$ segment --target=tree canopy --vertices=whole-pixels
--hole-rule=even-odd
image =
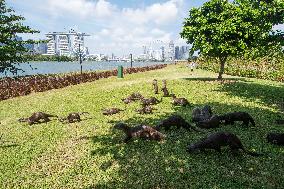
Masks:
[[[13,9],[7,7],[5,0],[0,0],[0,72],[10,71],[15,74],[19,69],[13,63],[20,63],[25,61],[24,53],[28,51],[23,45],[28,44],[35,43],[35,41],[29,40],[24,41],[20,40],[17,40],[17,34],[24,33],[37,33],[40,31],[32,30],[29,26],[25,26],[21,23],[26,19],[23,17],[15,14]]]
[[[227,0],[210,0],[198,8],[192,8],[189,12],[189,17],[185,19],[183,29],[180,36],[188,41],[186,42],[192,44],[191,54],[198,50],[201,55],[217,58],[221,64],[218,78],[221,80],[226,60],[230,56],[241,56],[253,49],[256,55],[259,56],[267,51],[267,49],[277,46],[279,47],[283,46],[283,33],[277,31],[273,31],[273,26],[279,24],[283,24],[284,20],[284,1],[280,0],[235,0],[231,2]]]

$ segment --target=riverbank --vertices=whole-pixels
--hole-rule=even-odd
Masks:
[[[40,75],[56,74],[60,74],[73,73],[80,72],[81,68],[81,66],[78,61],[74,61],[76,62],[38,62],[22,63],[16,66],[24,71],[24,72],[19,71],[18,76]],[[106,70],[111,70],[115,69],[119,66],[121,65],[125,68],[129,68],[131,67],[131,63],[127,62],[102,62],[88,61],[84,61],[82,64],[82,68],[83,72],[99,71]],[[166,64],[170,64],[173,62],[134,62],[132,67],[141,67],[157,65]],[[11,73],[7,73],[7,75],[0,73],[0,78],[5,76],[9,77],[13,77],[16,76]]]
[[[224,82],[215,81],[217,74],[201,70],[196,70],[192,73],[185,65],[170,65],[165,68],[145,73],[127,74],[123,80],[111,77],[92,82],[67,87],[10,99],[0,102],[0,168],[0,188],[142,188],[274,188],[280,188],[284,185],[283,174],[284,167],[283,160],[283,148],[266,143],[265,138],[266,133],[272,131],[280,131],[284,132],[283,128],[274,124],[275,119],[282,115],[277,102],[281,100],[284,93],[282,84],[278,82],[235,77],[224,75]],[[154,125],[166,117],[174,113],[180,115],[190,122],[192,109],[196,106],[201,106],[206,104],[212,105],[214,114],[220,114],[232,111],[245,111],[251,114],[256,122],[256,127],[243,127],[239,123],[205,131],[205,133],[174,129],[167,131],[162,131],[167,137],[164,142],[147,141],[139,140],[130,142],[126,145],[122,141],[125,137],[122,132],[113,130],[114,123],[123,121],[133,125],[143,123]],[[230,131],[238,135],[247,149],[267,154],[267,156],[255,157],[248,156],[241,152],[236,156],[227,148],[222,149],[221,154],[212,150],[190,154],[185,150],[188,144],[195,142],[209,134],[222,130]],[[138,102],[125,105],[120,100],[134,92],[138,92],[147,97],[154,96],[160,99],[163,94],[153,95],[151,82],[155,77],[161,87],[161,79],[167,79],[168,88],[178,96],[187,98],[193,107],[179,108],[171,106],[171,98],[163,98],[162,102],[155,106],[154,114],[140,115],[134,111],[141,106]],[[83,122],[68,124],[63,124],[55,119],[50,122],[31,126],[17,122],[18,118],[30,116],[35,111],[43,111],[60,116],[65,116],[71,112],[86,111],[90,113],[90,117],[83,117]],[[126,110],[119,114],[107,117],[102,115],[101,108],[116,107]]]

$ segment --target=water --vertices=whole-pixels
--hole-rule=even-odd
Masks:
[[[0,77],[5,77],[25,76],[29,75],[48,74],[68,73],[73,72],[80,72],[80,64],[77,62],[32,62],[28,63],[22,63],[16,66],[21,69],[25,71],[24,72],[20,71],[18,71],[17,75],[13,75],[13,74],[9,72],[5,73],[0,73]],[[127,68],[131,66],[130,62],[102,62],[88,61],[82,63],[83,71],[88,71],[107,70],[111,70],[115,69],[120,65],[121,65],[125,68]],[[171,63],[169,62],[133,62],[133,67],[140,67],[154,65],[160,64]]]

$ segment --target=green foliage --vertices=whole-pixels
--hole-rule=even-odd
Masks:
[[[192,73],[185,66],[171,65],[164,69],[143,73],[126,75],[123,80],[113,77],[57,90],[33,94],[0,102],[1,109],[0,114],[1,125],[0,130],[1,141],[0,146],[0,171],[0,188],[147,188],[173,188],[177,189],[196,188],[280,188],[284,185],[283,174],[284,167],[283,160],[283,148],[266,143],[265,138],[266,133],[272,130],[284,132],[284,128],[273,124],[278,115],[283,115],[276,102],[282,100],[284,91],[282,83],[261,80],[226,77],[223,83],[215,80],[216,74],[198,69]],[[212,105],[214,113],[219,114],[231,111],[247,111],[256,119],[257,127],[242,127],[239,123],[209,130],[204,133],[174,129],[168,132],[162,131],[167,137],[164,142],[133,140],[128,144],[121,143],[125,135],[120,131],[113,129],[113,125],[120,120],[132,125],[143,123],[154,125],[164,118],[173,113],[179,114],[189,121],[193,107],[181,108],[172,107],[170,98],[164,98],[152,115],[138,115],[134,110],[140,107],[139,103],[123,104],[121,99],[134,92],[139,92],[147,97],[153,96],[151,83],[155,77],[161,86],[161,79],[167,79],[168,88],[179,96],[186,97],[195,107],[207,104]],[[185,149],[190,144],[209,134],[221,130],[227,130],[238,135],[247,149],[265,153],[268,156],[254,157],[243,154],[233,155],[228,148],[224,148],[221,153],[210,150],[193,154],[188,154]],[[43,111],[65,117],[69,112],[86,111],[90,113],[90,117],[83,117],[83,122],[68,124],[63,124],[56,120],[47,123],[29,126],[25,124],[16,122],[18,118],[30,116],[34,111]],[[118,114],[111,116],[103,116],[100,110],[107,107],[117,107],[126,110]],[[163,94],[154,95],[159,99]]]
[[[31,44],[36,42],[31,40],[23,41],[17,41],[16,38],[17,34],[24,33],[38,33],[38,31],[32,30],[29,26],[25,26],[21,23],[24,19],[24,17],[20,16],[14,14],[14,10],[11,9],[6,6],[5,0],[0,0],[0,72],[9,71],[13,72],[11,73],[16,73],[18,69],[12,64],[15,63],[20,63],[25,61],[25,59],[23,55],[28,50],[23,46],[26,44]]]
[[[212,0],[205,3],[202,7],[196,8],[192,8],[189,12],[189,17],[185,19],[183,29],[181,33],[181,37],[187,40],[188,43],[192,44],[191,54],[198,50],[202,56],[207,56],[218,59],[220,66],[219,77],[221,79],[227,57],[240,57],[254,49],[254,56],[261,56],[261,52],[265,53],[267,49],[276,46],[280,49],[283,44],[283,33],[271,31],[273,26],[284,22],[284,6],[283,1],[275,0],[269,1],[271,2],[251,0],[237,0],[230,2],[227,0]]]
[[[246,58],[236,58],[232,57],[228,58],[226,67],[224,73],[231,75],[237,76],[250,77],[264,79],[272,80],[282,82],[284,82],[284,56],[282,53],[282,56],[268,57],[263,57],[253,60]],[[204,58],[204,57],[198,59],[198,67],[202,69],[218,72],[220,66],[216,60],[211,58]]]

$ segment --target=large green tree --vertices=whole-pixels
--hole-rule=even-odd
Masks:
[[[15,65],[15,63],[20,63],[25,61],[25,57],[22,55],[29,51],[25,48],[25,44],[30,44],[35,43],[35,41],[29,40],[23,41],[17,40],[17,34],[26,33],[38,33],[38,31],[32,30],[29,26],[25,26],[21,23],[26,19],[23,17],[15,14],[14,10],[7,7],[5,0],[0,0],[0,72],[11,71],[9,72],[16,73],[19,69]]]
[[[241,56],[253,49],[259,56],[269,48],[277,46],[279,47],[283,46],[283,33],[275,32],[273,30],[273,26],[284,22],[284,0],[236,0],[232,1],[224,0],[210,0],[198,8],[192,8],[189,12],[189,17],[185,19],[183,29],[180,36],[188,41],[186,42],[192,44],[191,53],[192,55],[195,51],[199,51],[200,55],[207,57],[216,58],[220,64],[220,69],[218,78],[221,79],[224,72],[225,63],[228,57]]]

